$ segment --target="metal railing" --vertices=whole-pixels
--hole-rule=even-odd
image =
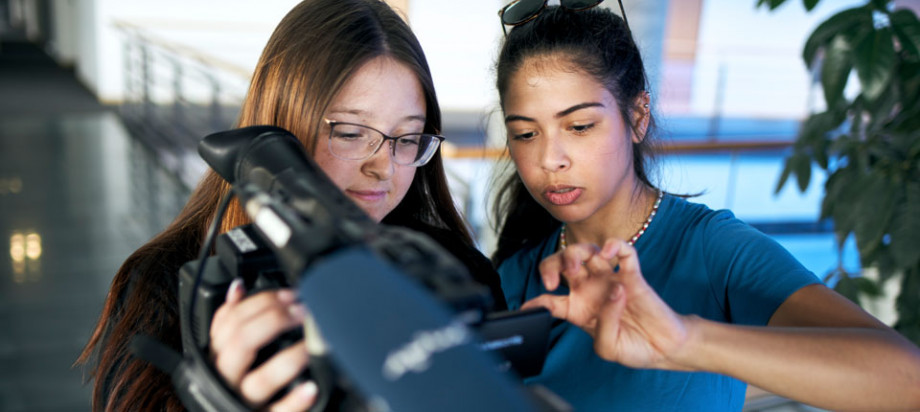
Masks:
[[[122,119],[131,133],[146,143],[157,153],[165,167],[176,173],[188,184],[194,184],[206,166],[198,159],[195,147],[200,138],[215,131],[228,129],[234,124],[251,74],[248,70],[193,48],[157,37],[151,29],[127,22],[117,22],[115,26],[123,35],[124,96],[119,108]]]

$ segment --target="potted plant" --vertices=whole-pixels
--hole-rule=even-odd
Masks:
[[[836,280],[835,289],[859,304],[863,295],[878,295],[884,282],[898,281],[900,290],[895,300],[896,321],[893,328],[920,345],[920,23],[915,13],[905,9],[895,10],[890,1],[872,0],[861,6],[841,11],[821,23],[806,41],[802,54],[805,64],[820,76],[826,110],[809,115],[803,122],[777,184],[777,193],[794,174],[801,192],[809,186],[813,163],[827,172],[820,218],[832,220],[839,251],[848,236],[854,236],[863,268],[874,268],[879,273],[876,280],[848,272],[840,265],[829,273],[827,280]],[[758,0],[756,7],[766,6],[772,10],[783,4],[786,0]],[[850,78],[858,83],[858,93],[844,93]],[[807,11],[811,11],[820,0],[802,0]]]

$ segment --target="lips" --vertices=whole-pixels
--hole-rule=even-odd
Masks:
[[[352,197],[358,199],[368,202],[378,201],[386,197],[387,191],[383,190],[347,190],[346,192]]]
[[[546,188],[543,194],[544,198],[550,203],[557,206],[562,206],[572,204],[579,198],[583,191],[583,189],[569,186],[551,186]]]

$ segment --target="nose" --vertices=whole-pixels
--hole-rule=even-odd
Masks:
[[[540,157],[541,167],[548,172],[556,172],[568,169],[571,165],[571,160],[568,156],[564,142],[558,136],[547,136],[547,138],[540,140]]]
[[[392,158],[393,154],[393,141],[385,141],[381,147],[369,158],[364,160],[361,167],[362,172],[379,180],[388,180],[395,172],[395,163]]]

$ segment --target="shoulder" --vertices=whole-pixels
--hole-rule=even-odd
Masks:
[[[512,254],[505,260],[501,264],[498,268],[498,272],[502,277],[533,272],[540,262],[547,256],[557,247],[556,240],[559,234],[558,228],[549,236],[539,241],[526,245]]]
[[[819,282],[818,278],[801,264],[794,256],[775,240],[737,217],[730,210],[713,210],[706,206],[681,199],[674,199],[672,233],[682,233],[679,245],[690,252],[681,255],[689,261],[695,262],[706,269],[699,273],[705,273],[717,299],[724,300],[723,305],[733,322],[758,325],[764,324],[776,308],[792,293],[802,287]]]
[[[497,270],[501,280],[501,287],[508,304],[509,309],[517,309],[527,299],[545,292],[538,271],[539,263],[554,251],[557,246],[557,242],[559,230],[557,229],[550,236],[532,244],[524,247],[514,253],[501,263]]]
[[[664,198],[660,213],[663,213],[665,219],[670,221],[671,225],[679,224],[689,231],[702,233],[717,231],[722,227],[733,224],[742,223],[730,210],[723,209],[719,210],[714,210],[704,204],[692,202],[684,198],[672,195],[669,195]]]
[[[769,237],[742,220],[736,217],[732,211],[725,209],[715,210],[704,204],[696,203],[680,197],[669,195],[664,199],[660,212],[663,229],[672,237],[678,237],[684,245],[692,244],[709,251],[717,251],[737,248],[748,244],[752,241],[762,241],[773,242]]]

